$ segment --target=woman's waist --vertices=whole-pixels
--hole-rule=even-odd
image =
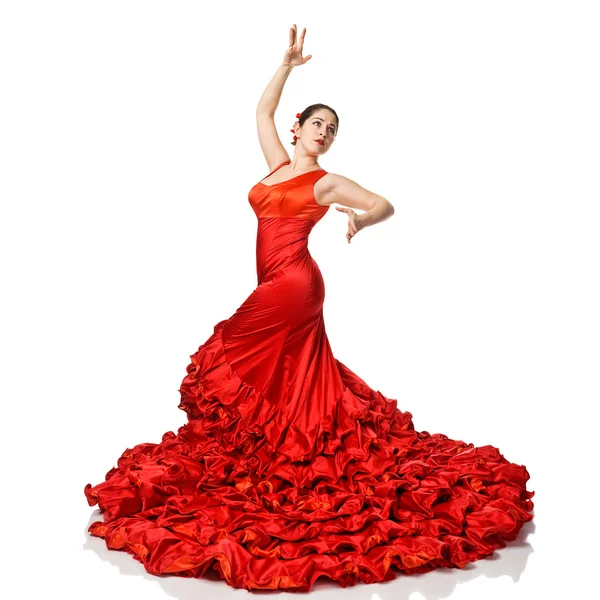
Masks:
[[[311,255],[306,244],[296,247],[289,246],[284,249],[279,248],[275,250],[266,247],[261,249],[257,249],[257,272],[260,280],[291,272],[304,271],[312,271],[319,268]]]

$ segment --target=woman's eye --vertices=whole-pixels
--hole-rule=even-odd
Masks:
[[[334,128],[330,128],[329,131],[333,134],[335,134],[335,132]],[[320,123],[319,121],[315,121],[312,123],[318,126],[320,125]]]

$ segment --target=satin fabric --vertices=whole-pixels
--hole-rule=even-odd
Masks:
[[[175,432],[165,432],[160,443],[141,443],[126,450],[98,485],[85,485],[86,501],[103,509],[103,520],[92,523],[88,532],[104,538],[108,548],[129,552],[150,574],[201,577],[212,568],[233,588],[310,590],[317,577],[328,577],[343,586],[394,579],[397,573],[421,573],[440,567],[459,567],[485,557],[515,539],[524,522],[532,520],[534,492],[525,489],[529,474],[525,466],[511,463],[493,445],[477,446],[439,434],[415,431],[411,412],[398,410],[397,402],[374,390],[332,354],[322,318],[325,289],[322,274],[308,251],[309,232],[330,208],[316,203],[313,185],[327,173],[318,169],[270,186],[260,182],[250,190],[248,200],[258,219],[256,252],[257,286],[231,318],[217,323],[210,337],[192,356],[179,390],[188,421]]]

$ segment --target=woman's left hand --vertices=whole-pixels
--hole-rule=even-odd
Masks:
[[[363,223],[361,219],[361,215],[357,214],[355,211],[348,207],[340,206],[336,206],[336,210],[347,213],[349,218],[348,223],[348,230],[346,235],[348,243],[350,243],[352,238],[357,232],[363,228]]]

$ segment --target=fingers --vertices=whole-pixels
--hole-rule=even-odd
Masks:
[[[346,236],[349,243],[356,233],[356,231],[353,231],[349,225],[349,227]]]
[[[294,25],[290,28],[289,41],[289,45],[290,47],[296,44],[297,33],[297,29],[296,24],[292,24]],[[298,44],[300,52],[302,51],[303,44],[306,32],[306,26],[302,31],[298,40]],[[309,59],[313,55],[310,55],[304,62]]]
[[[354,235],[359,231],[356,225],[352,216],[355,212],[353,210],[347,207],[341,206],[337,206],[335,207],[338,211],[348,213],[349,217],[348,226],[348,230],[346,236],[349,244]]]
[[[350,216],[356,216],[356,214],[351,208],[343,206],[336,206],[335,208],[340,211],[343,212],[347,213]]]

